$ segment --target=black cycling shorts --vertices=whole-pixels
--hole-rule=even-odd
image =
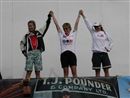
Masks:
[[[72,52],[70,51],[66,51],[62,53],[60,57],[62,68],[72,66],[74,65],[77,66],[77,60],[76,55]]]
[[[104,69],[107,68],[111,68],[111,63],[109,58],[108,53],[102,52],[98,52],[100,53],[93,53],[92,59],[93,69],[94,70],[102,68],[101,67],[101,63],[102,65],[103,70]]]

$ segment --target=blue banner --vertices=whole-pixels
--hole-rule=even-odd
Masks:
[[[122,77],[118,77],[118,82],[119,88],[120,98],[130,98],[130,76],[124,76]]]

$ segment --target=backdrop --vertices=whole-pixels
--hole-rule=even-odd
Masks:
[[[37,25],[37,29],[44,25],[47,18],[47,14],[48,14],[50,10],[53,10],[60,25],[61,25],[65,22],[70,22],[73,28],[79,9],[83,9],[84,13],[89,20],[93,22],[101,22],[104,28],[111,36],[113,40],[114,44],[112,51],[109,54],[111,60],[112,66],[110,70],[110,75],[114,76],[117,75],[130,75],[129,52],[129,0],[63,0],[25,0],[27,1],[21,0],[2,0],[0,5],[1,9],[0,22],[1,20],[0,47],[0,70],[2,74],[3,78],[23,78],[25,75],[24,66],[25,68],[25,58],[22,54],[20,50],[20,41],[24,35],[28,30],[27,26],[27,22],[31,19],[35,20]],[[53,21],[52,21],[48,30],[44,38],[46,49],[46,51],[42,54],[43,58],[43,70],[41,73],[41,77],[50,77],[57,76],[62,78],[63,74],[60,62],[60,45],[58,35]],[[92,70],[91,57],[92,54],[91,49],[91,37],[90,33],[86,27],[82,18],[82,16],[79,23],[77,39],[77,58],[78,62],[77,66],[78,72],[78,76],[94,76],[94,71]],[[35,76],[33,71],[32,77]],[[102,73],[103,76],[103,70]]]

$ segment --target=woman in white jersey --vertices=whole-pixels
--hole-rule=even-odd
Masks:
[[[69,66],[71,69],[72,75],[73,77],[77,77],[77,67],[76,69],[77,65],[76,50],[76,38],[78,26],[79,21],[80,17],[80,11],[77,18],[75,24],[73,32],[71,32],[71,25],[69,23],[65,23],[62,25],[64,32],[61,30],[61,28],[58,23],[53,12],[51,12],[52,17],[58,33],[60,40],[61,49],[61,53],[60,57],[61,63],[63,69],[64,75],[64,77],[68,77],[69,73]]]
[[[109,53],[112,47],[112,40],[108,34],[108,33],[104,31],[102,25],[98,23],[94,23],[93,25],[88,21],[84,14],[82,10],[79,11],[81,11],[81,15],[83,18],[85,23],[91,34],[92,38],[92,51],[93,53],[92,58],[93,70],[95,70],[96,77],[99,77],[100,75],[101,63],[102,65],[102,67],[104,71],[105,77],[108,77],[109,75],[109,68],[111,68],[111,63],[108,55],[108,51]]]

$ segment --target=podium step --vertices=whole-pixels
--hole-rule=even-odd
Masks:
[[[129,93],[130,85],[130,77],[125,76],[123,77],[98,77],[100,78],[92,77],[82,77],[74,78],[70,77],[66,78],[60,77],[48,77],[37,80],[38,79],[31,79],[28,86],[32,89],[31,90],[26,87],[25,88],[22,84],[22,79],[6,79],[0,80],[0,98],[63,98],[63,96],[67,96],[67,98],[130,98],[130,91]],[[31,92],[30,96],[24,96],[25,92],[25,91],[30,92]]]

